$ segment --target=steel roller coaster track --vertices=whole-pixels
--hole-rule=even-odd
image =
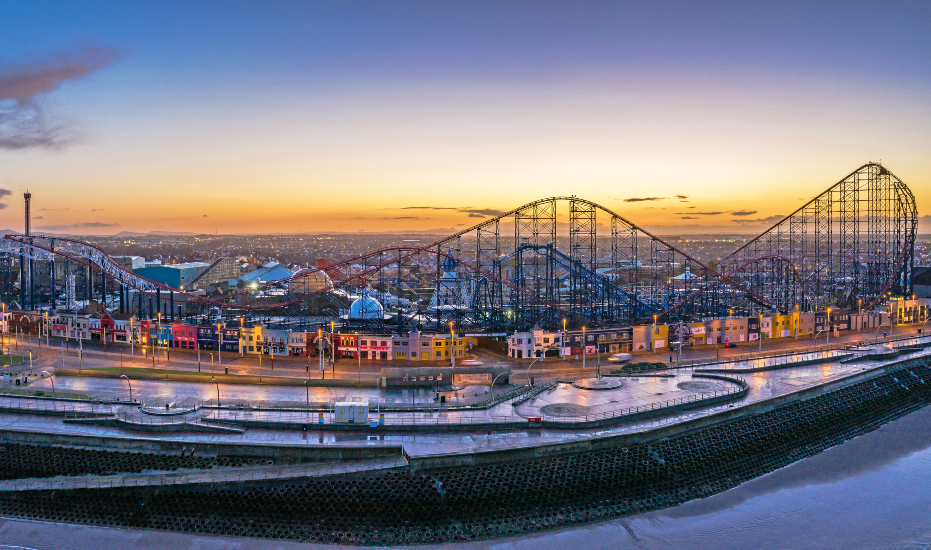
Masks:
[[[422,246],[384,248],[341,260],[321,269],[303,269],[289,278],[223,296],[209,297],[168,287],[123,269],[104,250],[83,241],[48,235],[7,235],[0,239],[0,254],[21,264],[21,300],[31,307],[47,304],[64,281],[55,281],[54,263],[65,261],[69,275],[77,271],[93,295],[94,279],[105,296],[110,289],[133,290],[146,299],[183,305],[185,316],[221,315],[278,318],[338,317],[344,313],[349,293],[371,293],[384,298],[393,289],[397,304],[386,303],[387,317],[375,321],[401,329],[409,325],[441,328],[451,323],[476,329],[505,329],[539,324],[556,328],[565,319],[575,326],[644,323],[660,317],[688,320],[720,315],[729,309],[747,312],[821,307],[828,304],[877,303],[885,292],[909,293],[917,220],[914,196],[905,185],[880,164],[867,163],[758,236],[725,257],[715,269],[608,208],[574,196],[553,197],[534,201]],[[568,205],[568,224],[558,220],[557,212]],[[323,299],[312,316],[309,309],[315,298]]]

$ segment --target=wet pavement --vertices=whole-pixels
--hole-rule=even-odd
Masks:
[[[308,431],[249,428],[239,435],[194,433],[168,436],[175,441],[224,441],[298,445],[339,443],[355,445],[403,444],[407,453],[414,456],[510,449],[519,447],[578,440],[615,434],[634,433],[702,417],[856,375],[882,366],[893,360],[867,360],[848,363],[835,361],[754,373],[742,376],[749,386],[748,394],[738,402],[690,410],[660,418],[627,422],[613,427],[566,430],[532,428],[495,432],[484,429],[464,432],[406,433],[379,433],[377,429],[353,432],[314,431],[313,425],[318,419],[317,413],[244,411],[223,411],[222,415],[256,419],[286,417],[308,424]],[[685,382],[709,382],[700,378],[692,379],[692,369],[679,369],[675,379],[665,381],[661,378],[623,379],[626,385],[616,390],[601,391],[583,390],[564,385],[516,408],[506,401],[485,411],[445,412],[391,413],[389,422],[416,424],[476,423],[495,418],[528,416],[549,405],[565,404],[606,409],[611,407],[624,408],[653,396],[664,401],[667,393],[685,391],[678,386]],[[65,425],[59,417],[11,414],[0,410],[0,429],[107,435],[117,437],[138,436],[114,427],[87,425]],[[220,385],[221,400],[244,398],[301,403],[306,401],[305,388]],[[164,399],[212,400],[216,398],[216,387],[210,384],[168,383],[153,381],[137,381],[132,384]],[[64,383],[69,391],[110,392],[125,399],[128,395],[125,380],[63,377],[56,380],[57,388]],[[315,399],[321,401],[349,400],[377,390],[309,388]],[[929,350],[902,353],[895,361],[926,356]],[[133,407],[113,405],[114,412],[134,412]],[[434,392],[419,390],[421,399],[430,402]],[[378,405],[373,402],[371,418],[377,418]],[[397,398],[409,399],[411,390]],[[332,416],[326,416],[324,422],[332,422]]]
[[[597,523],[503,539],[410,547],[431,550],[449,549],[552,550],[571,548],[582,550],[669,550],[737,549],[912,550],[931,547],[931,408],[925,408],[859,437],[724,492],[667,509]],[[344,546],[197,535],[20,520],[0,519],[0,546],[35,550],[119,548],[183,550],[327,550]]]

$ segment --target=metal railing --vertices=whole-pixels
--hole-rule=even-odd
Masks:
[[[571,416],[537,415],[541,423],[570,425],[601,422],[610,419],[622,421],[626,418],[634,418],[651,414],[661,414],[692,405],[711,404],[724,400],[729,400],[748,393],[748,384],[740,377],[713,377],[705,375],[704,377],[733,383],[735,387],[709,392],[694,394],[678,398],[629,407],[623,407],[599,413]],[[408,426],[516,424],[523,426],[528,424],[528,417],[515,414],[508,415],[472,414],[468,412],[454,413],[443,413],[438,415],[422,416],[395,414],[385,417],[383,424],[393,426]],[[213,421],[237,423],[242,422],[297,423],[310,425],[321,425],[319,412],[280,411],[251,411],[218,409],[211,412],[207,418]],[[336,422],[331,411],[322,416],[324,425],[342,424]]]
[[[56,414],[65,415],[77,413],[87,413],[112,414],[111,407],[92,404],[85,404],[73,402],[53,401],[34,401],[22,398],[17,398],[14,400],[8,400],[0,398],[0,412],[8,412],[42,414]]]

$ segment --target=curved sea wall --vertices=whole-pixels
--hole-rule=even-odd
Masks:
[[[914,360],[873,376],[820,393],[744,414],[676,433],[667,431],[637,441],[617,439],[620,444],[531,460],[523,457],[464,467],[395,468],[381,471],[288,480],[198,484],[155,487],[0,491],[0,515],[63,522],[238,536],[368,545],[396,545],[503,537],[665,508],[717,493],[816,453],[926,406],[931,400],[931,367]],[[17,476],[17,464],[3,457],[17,453],[16,443],[7,443],[0,458],[0,474],[7,479]]]

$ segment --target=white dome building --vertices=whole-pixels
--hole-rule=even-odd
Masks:
[[[330,288],[332,288],[332,281],[325,271],[304,269],[300,271],[290,280],[291,292],[303,294],[307,294]]]
[[[365,295],[355,300],[350,306],[348,318],[351,320],[380,320],[384,319],[384,308],[377,299]]]

